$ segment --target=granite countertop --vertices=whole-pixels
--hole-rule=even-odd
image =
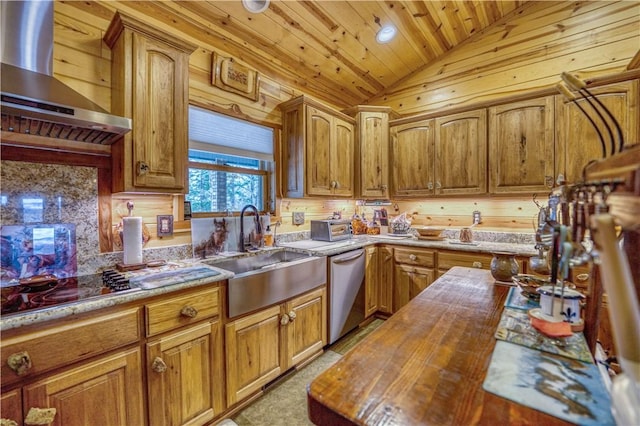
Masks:
[[[149,289],[134,289],[102,295],[77,302],[71,302],[47,307],[9,314],[3,314],[0,318],[0,331],[5,331],[11,329],[79,314],[147,298],[180,290],[218,282],[233,277],[233,273],[215,267],[207,266],[219,274],[211,277],[188,280],[175,284]]]
[[[216,276],[203,279],[196,279],[151,289],[137,289],[124,291],[64,304],[10,314],[5,314],[0,317],[0,331],[61,318],[163,294],[225,280],[233,277],[234,273],[215,267],[216,263],[236,257],[253,256],[265,251],[273,251],[288,250],[316,256],[334,256],[351,250],[379,244],[390,244],[403,246],[485,253],[502,252],[511,252],[520,256],[532,256],[537,254],[529,235],[494,233],[476,234],[483,239],[470,244],[461,243],[455,238],[456,234],[443,232],[445,238],[440,241],[431,241],[419,240],[414,236],[401,238],[390,235],[359,235],[347,240],[332,242],[320,242],[307,239],[281,243],[276,247],[266,248],[258,252],[240,253],[227,253],[207,259],[203,262],[199,259],[191,259],[180,261],[186,264],[199,264],[208,266],[220,273]],[[153,270],[147,274],[154,274]]]
[[[508,242],[502,241],[487,241],[479,240],[472,243],[462,243],[456,239],[448,238],[438,241],[419,240],[415,236],[407,237],[398,237],[391,235],[360,235],[347,240],[332,242],[320,242],[316,245],[307,244],[309,240],[281,243],[280,246],[292,251],[308,253],[313,255],[328,256],[340,254],[350,250],[361,248],[377,244],[388,244],[414,247],[482,253],[511,252],[517,255],[527,257],[536,255],[537,251],[534,247],[534,243],[522,242],[527,238],[514,239]]]

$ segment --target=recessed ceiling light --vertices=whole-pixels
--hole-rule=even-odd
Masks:
[[[385,25],[380,29],[376,35],[376,39],[378,43],[386,43],[392,40],[395,36],[397,32],[397,29],[392,25]]]
[[[242,0],[243,5],[246,10],[252,13],[260,13],[266,10],[269,6],[270,0]]]

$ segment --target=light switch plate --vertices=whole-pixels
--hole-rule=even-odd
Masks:
[[[304,215],[305,217],[304,212],[293,212],[293,216],[292,221],[293,225],[300,225],[304,224],[305,220]]]

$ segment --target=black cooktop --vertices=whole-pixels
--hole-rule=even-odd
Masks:
[[[109,270],[98,274],[63,278],[59,278],[51,274],[34,276],[27,278],[1,283],[1,315],[21,312],[80,301],[104,295],[131,289],[128,278],[114,270]]]

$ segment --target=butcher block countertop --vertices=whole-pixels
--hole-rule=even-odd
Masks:
[[[570,423],[486,392],[482,387],[496,341],[494,337],[509,287],[495,285],[489,271],[455,266],[390,318],[330,368],[317,377],[308,387],[308,410],[311,421],[317,425],[470,425],[475,424],[490,425],[523,424],[530,425],[565,425]]]

